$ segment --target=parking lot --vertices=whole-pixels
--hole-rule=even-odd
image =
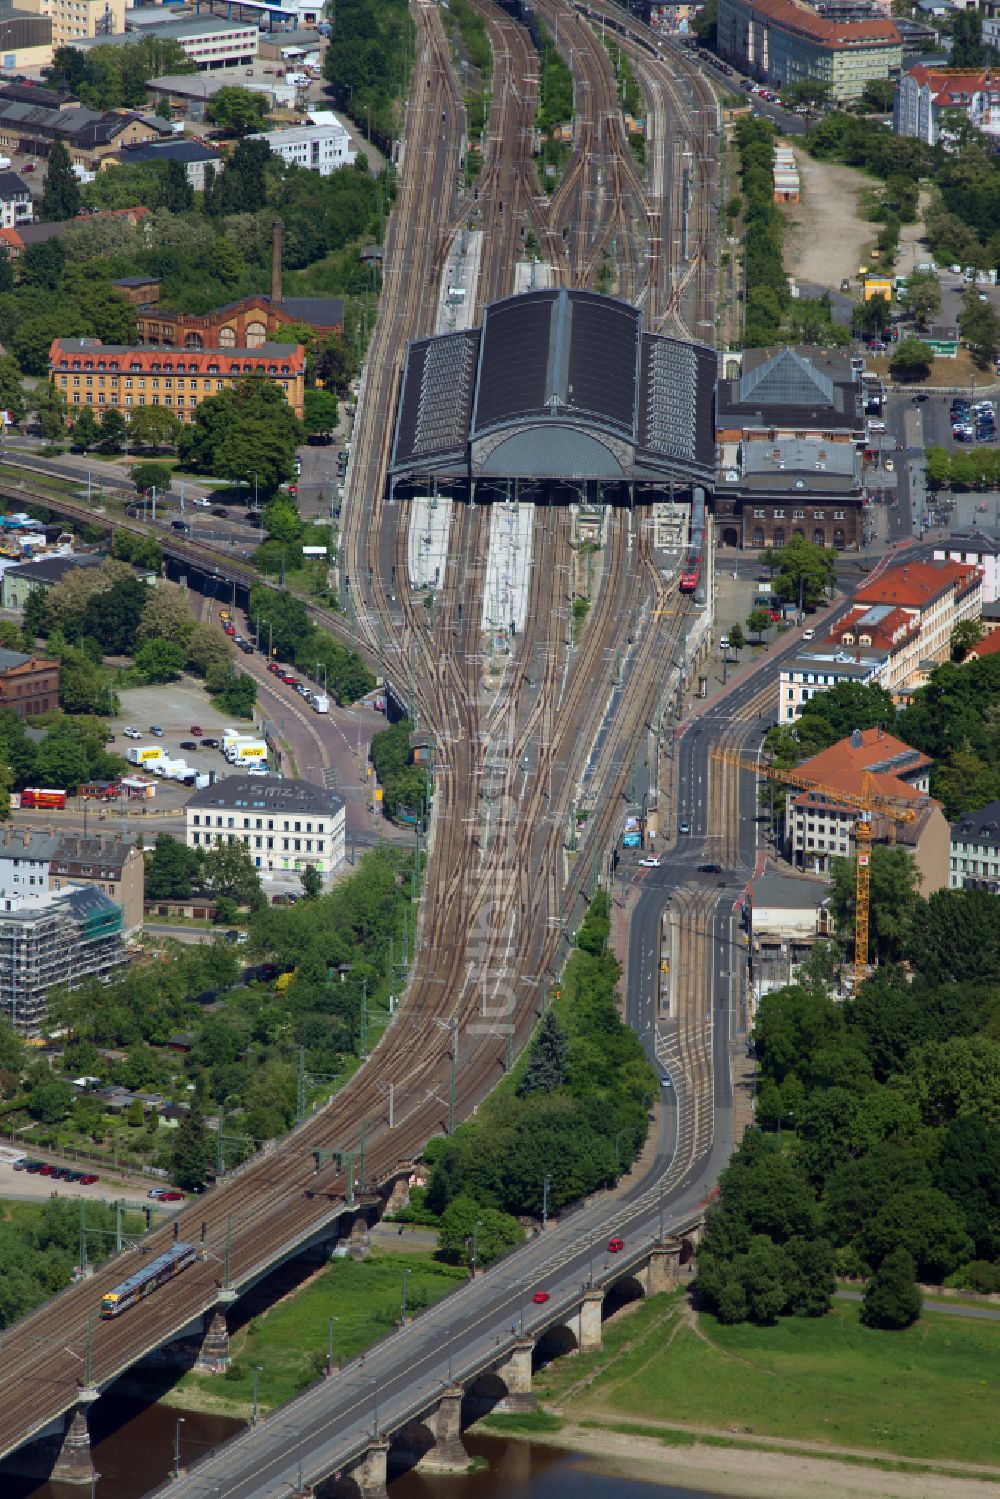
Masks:
[[[86,1184],[29,1173],[25,1170],[15,1170],[13,1153],[10,1159],[0,1159],[0,1197],[12,1200],[43,1202],[54,1196],[65,1198],[112,1201],[120,1199],[135,1207],[144,1207],[148,1205],[146,1184],[107,1178],[100,1172],[96,1183]],[[178,1208],[182,1204],[161,1204],[164,1211]],[[39,1152],[35,1159],[52,1161],[52,1157]]]
[[[235,722],[218,711],[200,685],[192,678],[183,678],[176,682],[159,686],[128,689],[122,693],[122,711],[111,724],[110,731],[115,734],[114,751],[124,756],[132,745],[159,745],[170,758],[184,758],[193,769],[228,774],[229,768],[221,751],[200,746],[203,738],[221,739],[223,728],[236,726],[249,736],[256,731],[248,721]],[[182,803],[187,794],[171,782],[163,781],[157,789],[156,804],[161,807],[173,805],[176,798]],[[141,737],[133,740],[124,736],[125,727],[135,728]],[[181,749],[181,744],[196,743],[197,749]],[[162,736],[154,736],[150,731],[154,726],[162,730]]]

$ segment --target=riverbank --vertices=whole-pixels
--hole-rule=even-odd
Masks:
[[[978,1475],[958,1476],[919,1464],[884,1464],[851,1457],[831,1458],[807,1455],[804,1450],[770,1450],[765,1446],[745,1446],[728,1440],[724,1432],[696,1434],[679,1427],[664,1429],[662,1436],[641,1433],[635,1428],[615,1430],[590,1421],[587,1425],[567,1422],[558,1433],[531,1432],[524,1440],[586,1455],[587,1467],[607,1476],[693,1489],[743,1499],[800,1499],[808,1493],[821,1493],[824,1499],[1000,1499],[1000,1470],[992,1480],[985,1469]],[[513,1440],[513,1430],[504,1433]]]

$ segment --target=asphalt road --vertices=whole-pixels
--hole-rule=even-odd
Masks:
[[[980,1306],[953,1303],[946,1300],[924,1298],[923,1309],[925,1311],[980,1320],[995,1321],[1000,1320],[1000,1307]],[[840,1290],[834,1293],[836,1299],[859,1302],[863,1299],[861,1292]]]

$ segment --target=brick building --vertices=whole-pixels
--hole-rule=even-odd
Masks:
[[[230,349],[235,348],[256,348],[273,338],[280,341],[282,329],[297,324],[308,326],[318,338],[342,333],[344,312],[342,299],[314,297],[283,297],[281,277],[282,229],[280,220],[275,220],[272,231],[272,266],[270,295],[253,294],[201,315],[171,311],[158,305],[159,287],[138,310],[137,334],[143,343],[151,346]]]
[[[165,350],[103,344],[95,338],[54,339],[50,351],[50,381],[65,394],[71,418],[76,407],[91,406],[99,417],[106,408],[116,407],[128,421],[135,406],[164,404],[183,422],[191,421],[200,402],[251,376],[264,376],[280,387],[298,418],[304,413],[305,350],[301,344],[264,343],[254,348],[241,347]]]
[[[20,718],[57,709],[59,705],[59,662],[0,648],[0,707],[12,710]]]
[[[778,351],[754,350],[724,357],[724,378],[719,381],[716,409],[716,437],[719,467],[713,504],[717,545],[759,549],[784,546],[794,535],[839,550],[857,550],[863,537],[862,457],[865,440],[864,399],[861,384],[847,356],[835,351],[783,349]]]
[[[116,836],[104,837],[67,834],[60,837],[49,867],[49,887],[57,891],[77,885],[92,885],[122,908],[123,915],[123,930],[127,934],[137,931],[142,927],[144,908],[144,856],[138,848]]]

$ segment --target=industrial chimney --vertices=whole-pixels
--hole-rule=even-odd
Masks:
[[[281,258],[282,252],[282,223],[280,219],[274,219],[272,229],[271,301],[275,304],[280,304],[282,300]]]

